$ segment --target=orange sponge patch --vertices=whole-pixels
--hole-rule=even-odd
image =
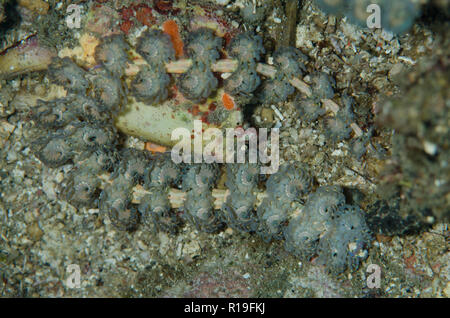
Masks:
[[[223,105],[227,110],[231,110],[234,109],[235,105],[235,103],[233,99],[229,94],[225,93],[222,96],[222,101]]]
[[[170,36],[173,45],[175,50],[175,54],[177,58],[178,58],[184,55],[183,48],[183,43],[180,35],[179,30],[177,23],[173,20],[169,20],[163,23],[163,28],[164,32]]]

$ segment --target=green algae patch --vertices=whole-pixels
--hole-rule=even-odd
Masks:
[[[185,128],[190,131],[194,131],[194,120],[202,120],[203,125],[203,129],[214,128],[224,129],[238,127],[242,122],[242,114],[240,110],[226,111],[226,116],[221,117],[220,122],[209,122],[212,113],[205,105],[198,105],[190,103],[186,103],[182,105],[175,105],[170,100],[164,103],[154,106],[132,100],[124,107],[117,117],[115,123],[116,127],[123,133],[137,137],[147,141],[170,147],[174,146],[179,140],[172,140],[171,137],[174,130],[178,128]]]

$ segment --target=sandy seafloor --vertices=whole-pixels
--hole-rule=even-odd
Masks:
[[[98,209],[77,209],[59,198],[60,189],[72,165],[54,169],[44,166],[32,153],[30,145],[38,133],[27,115],[33,106],[33,95],[45,94],[49,86],[45,72],[33,72],[0,81],[1,108],[0,129],[0,297],[450,297],[450,253],[448,249],[448,224],[438,222],[430,229],[416,235],[396,236],[377,236],[369,251],[369,256],[357,271],[334,276],[327,273],[323,267],[310,262],[302,262],[285,251],[282,242],[267,244],[255,236],[227,229],[219,234],[200,233],[188,224],[176,235],[157,233],[141,226],[135,232],[129,233],[116,230],[107,217],[100,215]],[[401,37],[379,31],[369,32],[319,12],[307,2],[299,12],[295,35],[296,46],[311,58],[308,68],[327,69],[339,74],[336,79],[338,88],[350,84],[355,91],[366,92],[368,88],[395,93],[396,88],[392,78],[403,67],[410,67],[418,60],[439,50],[439,43],[435,43],[436,36],[429,25],[419,24],[413,26],[411,32]],[[319,184],[338,184],[356,187],[369,196],[373,193],[379,162],[373,155],[357,160],[351,155],[346,142],[332,146],[326,143],[322,125],[306,125],[300,121],[291,101],[276,106],[283,116],[283,121],[268,109],[256,110],[256,120],[276,121],[281,123],[281,159],[308,162]],[[276,38],[284,26],[285,16],[276,8],[266,13],[262,26],[269,37]],[[382,272],[380,288],[369,288],[366,283],[368,264],[378,264]],[[81,270],[81,288],[69,288],[66,283],[68,276],[66,269],[69,264],[78,264]],[[64,20],[63,9],[51,3],[48,15],[58,27],[58,18]],[[238,6],[246,1],[209,1],[226,9]],[[371,109],[377,99],[369,94],[361,109]],[[64,29],[64,41],[79,38],[75,31]],[[376,136],[389,153],[389,136]],[[129,144],[142,148],[142,141],[130,137]],[[101,5],[122,6],[112,1]],[[198,5],[180,1],[188,7]],[[256,1],[261,5],[272,1]],[[354,60],[357,51],[359,62]],[[342,59],[352,62],[342,64]],[[14,26],[19,30],[27,27]]]

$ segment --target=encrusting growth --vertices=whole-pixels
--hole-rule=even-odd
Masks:
[[[302,94],[297,103],[300,114],[305,121],[311,122],[324,115],[326,105],[338,114],[326,118],[330,138],[336,141],[350,137],[354,122],[350,99],[342,97],[345,108],[340,108],[329,99],[334,97],[334,81],[323,72],[310,75],[310,86],[301,80],[305,72],[306,57],[296,48],[282,47],[273,54],[274,67],[261,63],[265,50],[260,36],[247,33],[236,34],[225,50],[231,60],[219,60],[224,41],[211,30],[202,28],[190,34],[185,46],[188,59],[173,68],[177,56],[170,36],[159,30],[145,31],[138,40],[136,50],[145,61],[132,76],[130,81],[125,81],[130,46],[124,36],[115,35],[105,38],[96,49],[95,56],[98,66],[86,72],[69,58],[57,59],[48,69],[50,80],[64,85],[68,92],[67,97],[46,102],[40,101],[32,116],[37,126],[51,130],[51,135],[36,140],[33,146],[37,157],[48,167],[58,167],[71,162],[75,166],[65,182],[66,188],[62,193],[63,198],[76,207],[99,207],[100,214],[107,216],[117,228],[128,231],[135,230],[141,223],[155,230],[175,233],[186,221],[200,231],[215,233],[228,226],[237,231],[257,234],[265,241],[285,240],[287,249],[299,257],[309,258],[316,254],[331,272],[339,273],[348,268],[353,270],[365,256],[370,237],[361,211],[357,206],[347,205],[341,189],[337,187],[319,187],[314,193],[311,173],[306,166],[298,163],[285,163],[276,173],[266,177],[259,175],[259,167],[254,164],[175,164],[166,154],[151,156],[148,152],[135,149],[120,149],[119,135],[114,126],[114,117],[127,102],[129,94],[145,104],[158,104],[170,97],[172,83],[188,99],[199,103],[214,94],[219,84],[218,75],[213,73],[219,69],[233,73],[224,80],[225,97],[255,94],[265,104],[284,102],[297,90]],[[219,178],[226,173],[225,189],[217,189]],[[133,195],[137,187],[141,188],[142,195],[137,201]],[[301,214],[290,218],[306,200]],[[98,177],[105,173],[110,173],[106,180]],[[176,70],[171,76],[166,70]]]

